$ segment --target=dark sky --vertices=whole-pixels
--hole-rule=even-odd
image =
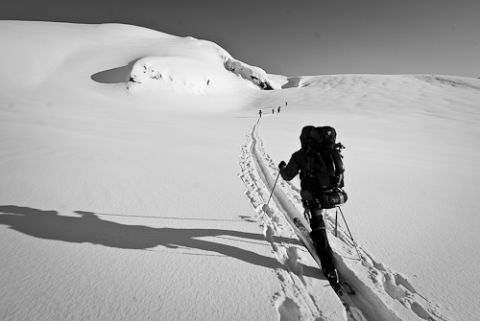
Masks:
[[[175,0],[81,0],[77,1],[61,0],[0,0],[0,20],[33,20],[90,23],[118,22],[141,26],[180,36],[191,36],[216,42],[236,58],[253,65],[261,67],[268,72],[292,76],[346,73],[372,73],[395,74],[429,73],[480,77],[480,0],[349,0],[276,0],[197,1]]]

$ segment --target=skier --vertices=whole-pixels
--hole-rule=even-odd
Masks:
[[[262,111],[260,108],[259,113],[259,118],[263,117],[262,116]]]
[[[275,112],[275,109],[273,107],[272,109],[272,114],[276,113]]]
[[[281,106],[278,106],[277,111],[277,113],[280,113],[281,109]]]
[[[323,216],[327,209],[343,204],[347,199],[347,195],[342,189],[344,168],[340,153],[341,144],[335,144],[336,132],[332,127],[327,126],[323,127],[305,126],[302,130],[300,137],[301,149],[294,153],[288,163],[281,161],[279,167],[282,178],[289,181],[293,179],[296,175],[300,174],[302,200],[306,213],[306,217],[310,224],[312,231],[310,235],[320,259],[323,272],[336,292],[342,291],[338,278],[338,274],[334,264],[333,252],[329,244],[326,231],[326,227]]]

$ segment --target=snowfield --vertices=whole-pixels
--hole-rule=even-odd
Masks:
[[[211,41],[178,37],[139,27],[117,24],[89,25],[36,22],[0,21],[0,244],[0,320],[428,320],[475,320],[480,313],[479,236],[480,219],[477,199],[480,127],[480,79],[442,75],[339,75],[284,77],[240,61]],[[331,210],[326,219],[341,278],[355,291],[338,298],[323,275],[308,239],[292,222],[296,218],[304,222],[297,178],[290,183],[280,179],[271,194],[278,173],[277,164],[298,149],[300,129],[307,125],[333,125],[345,147],[346,187],[350,200],[342,207],[350,232],[338,212]],[[336,213],[339,221],[338,236],[334,235]]]

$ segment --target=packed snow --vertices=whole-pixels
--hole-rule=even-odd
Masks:
[[[36,22],[0,21],[0,219],[0,320],[474,320],[479,313],[479,220],[475,189],[480,174],[476,167],[480,159],[477,141],[480,137],[480,80],[442,75],[343,75],[282,77],[240,61],[211,41],[179,37],[139,27],[117,24],[89,25]],[[338,219],[338,235],[334,236],[336,210],[331,210],[326,217],[340,275],[356,293],[338,297],[322,274],[308,238],[292,221],[297,218],[304,222],[298,181],[276,181],[278,164],[299,148],[298,136],[303,125],[334,125],[345,150],[347,203],[341,208],[346,220]]]

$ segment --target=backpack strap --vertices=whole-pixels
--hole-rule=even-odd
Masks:
[[[339,187],[343,187],[344,185],[343,179],[344,175],[345,167],[344,169],[343,157],[341,154],[341,147],[344,146],[340,144],[336,144],[334,149],[332,149],[331,156],[333,161],[336,184]]]

